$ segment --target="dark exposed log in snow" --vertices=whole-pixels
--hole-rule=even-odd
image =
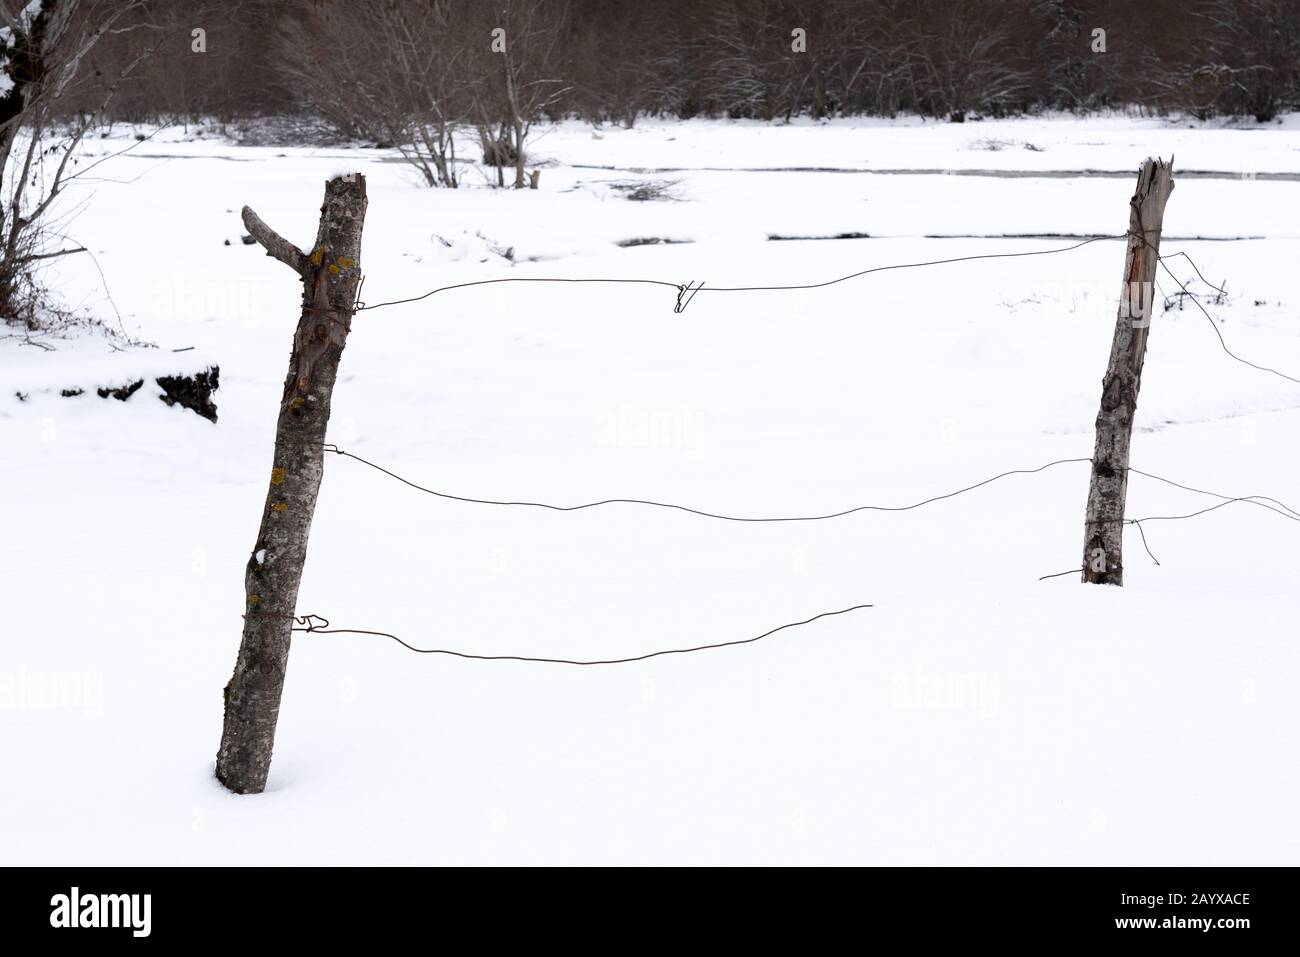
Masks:
[[[217,407],[212,395],[219,387],[220,366],[213,365],[196,372],[162,376],[153,379],[161,392],[157,397],[169,406],[179,405],[213,422],[217,422]],[[120,401],[127,401],[143,387],[145,379],[139,378],[121,384],[92,387],[100,398],[114,398]],[[59,395],[68,398],[84,395],[87,390],[81,387],[62,388]]]

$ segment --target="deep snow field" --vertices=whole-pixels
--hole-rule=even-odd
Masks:
[[[599,668],[417,656],[385,638],[313,634],[295,638],[268,791],[236,798],[213,779],[223,696],[240,638],[244,567],[257,528],[300,286],[286,268],[240,240],[243,203],[304,248],[313,239],[324,178],[354,168],[368,177],[363,299],[371,305],[454,283],[501,277],[635,277],[707,284],[680,315],[671,287],[498,283],[358,313],[343,359],[329,439],[417,482],[455,495],[569,504],[631,496],[744,516],[819,514],[865,504],[902,505],[1062,458],[1087,458],[1115,316],[1124,245],[1110,239],[1058,254],[882,272],[811,291],[719,293],[711,287],[814,283],[879,265],[1070,246],[1074,236],[1123,233],[1136,168],[1146,155],[1177,156],[1162,253],[1187,252],[1228,299],[1205,303],[1235,353],[1300,378],[1300,116],[1266,128],[1109,117],[938,124],[912,120],[791,124],[644,121],[633,130],[570,123],[537,132],[540,190],[490,190],[474,168],[459,191],[427,190],[388,150],[242,147],[207,131],[167,129],[101,165],[68,192],[69,234],[95,254],[62,258],[48,275],[67,303],[160,348],[115,352],[100,338],[0,343],[0,863],[1288,864],[1300,860],[1296,523],[1249,502],[1143,527],[1157,567],[1128,527],[1123,590],[1040,576],[1078,566],[1089,466],[1064,464],[906,512],[863,512],[823,523],[739,524],[626,504],[568,513],[440,501],[343,457],[329,455],[298,608],[347,627],[395,632],[414,645],[483,653],[599,659],[751,637],[776,626],[860,603],[875,605],[738,647]],[[1300,386],[1231,360],[1198,309],[1157,306],[1142,385],[1132,465],[1196,488],[1300,504]],[[209,361],[221,364],[217,425],[140,390],[127,402],[59,391]],[[1127,508],[1133,518],[1186,515],[1220,500],[1133,475]],[[121,128],[85,147],[87,163],[136,142]],[[665,198],[629,202],[629,190],[650,181]],[[871,238],[771,242],[769,238],[849,233]],[[1196,277],[1187,260],[1171,260],[1181,282]]]

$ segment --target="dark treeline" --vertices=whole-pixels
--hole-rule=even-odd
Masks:
[[[1264,121],[1300,105],[1300,0],[638,0],[156,0],[135,13],[149,28],[107,38],[95,49],[96,67],[110,73],[148,41],[157,52],[114,100],[114,119],[140,120],[313,114],[349,133],[365,133],[377,125],[369,114],[389,108],[492,128],[508,154],[515,131],[502,139],[500,126],[565,115],[631,124],[640,115],[776,118],[913,113],[956,120],[1050,109],[1081,110],[1128,106],[1211,115],[1240,115]],[[492,29],[505,30],[506,53],[491,51]],[[206,52],[194,52],[193,29],[205,30]],[[806,49],[796,53],[795,29],[804,31]]]

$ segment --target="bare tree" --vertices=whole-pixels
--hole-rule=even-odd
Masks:
[[[713,47],[712,56],[702,59],[702,77],[712,109],[734,118],[749,118],[770,115],[768,86],[763,53],[773,37],[764,28],[764,11],[761,6],[756,8],[737,0],[726,0],[713,8],[705,33]]]
[[[913,65],[914,98],[930,112],[960,123],[973,110],[1014,110],[1017,100],[1028,89],[1032,76],[1022,65],[1022,58],[1014,41],[1014,8],[997,9],[979,0],[946,0],[917,3],[925,14],[918,22],[921,33],[917,41]]]
[[[564,101],[565,107],[584,117],[599,121],[614,120],[631,129],[640,114],[675,110],[677,96],[663,80],[671,73],[665,61],[674,54],[680,40],[671,4],[628,4],[623,0],[587,0],[572,15],[562,48],[561,70],[571,88]]]
[[[451,0],[410,0],[403,4],[387,0],[356,0],[296,16],[284,25],[279,42],[280,71],[299,92],[302,105],[332,121],[342,132],[359,134],[394,147],[421,173],[427,185],[454,187],[459,183],[455,157],[457,127],[464,121],[471,99],[465,87],[466,62],[463,33],[457,31]]]
[[[568,0],[502,0],[489,11],[484,10],[469,18],[478,81],[474,84],[477,125],[485,163],[498,169],[498,185],[504,185],[504,167],[513,166],[515,173],[514,189],[525,188],[526,141],[532,125],[565,95],[569,87],[559,74],[562,57],[561,39],[567,32]]]
[[[1200,113],[1246,114],[1266,123],[1300,97],[1300,6],[1293,0],[1201,0],[1189,9],[1193,21],[1202,28],[1192,33],[1195,49],[1194,64],[1184,73],[1182,86],[1194,96],[1191,108]]]
[[[1044,107],[1085,110],[1114,105],[1267,118],[1300,106],[1300,7],[1295,0],[961,0],[664,0],[634,5],[622,0],[148,0],[142,6],[169,41],[114,102],[113,116],[132,120],[282,117],[295,110],[311,123],[321,116],[346,136],[371,138],[402,150],[427,183],[450,186],[461,178],[454,154],[473,130],[499,185],[524,181],[525,141],[538,118],[570,115],[631,125],[640,113],[774,117],[915,113],[961,119],[972,111],[996,115]],[[93,67],[113,77],[136,55],[134,38],[109,34],[95,48]],[[195,24],[209,28],[209,52],[199,58],[189,52],[188,32]],[[76,92],[61,99],[63,116],[94,105]],[[130,0],[81,0],[88,10],[112,12]],[[27,67],[17,49],[10,65],[20,81]],[[1094,50],[1096,27],[1106,28],[1105,55]],[[793,51],[791,31],[805,29],[807,45]],[[11,19],[30,7],[14,0],[5,5]],[[323,72],[335,60],[343,63],[342,75]]]
[[[128,22],[143,25],[157,40],[154,51],[116,95],[112,105],[113,117],[139,123],[156,122],[184,125],[216,119],[222,124],[251,114],[284,113],[289,105],[285,88],[264,65],[272,59],[275,25],[294,0],[148,0]],[[92,66],[110,73],[135,57],[139,47],[139,29],[106,35],[94,49]],[[202,29],[202,42],[197,44],[193,30]],[[82,0],[102,4],[106,0]]]
[[[880,0],[864,10],[858,0],[832,0],[826,11],[829,43],[834,44],[832,75],[840,116],[864,112],[894,115],[906,106],[916,52],[918,29],[914,19],[914,5],[908,0]]]
[[[142,0],[84,6],[79,0],[0,0],[0,60],[3,64],[0,100],[0,170],[3,194],[0,210],[0,314],[7,322],[21,322],[35,329],[45,298],[34,277],[37,263],[83,250],[79,248],[49,248],[61,238],[49,219],[51,208],[67,183],[77,175],[69,166],[85,134],[111,100],[121,81],[132,73],[149,51],[138,52],[109,79],[85,67],[88,56],[103,37],[119,29],[134,29],[119,23],[142,6]],[[91,90],[98,92],[90,107],[71,119],[63,114],[66,101]]]

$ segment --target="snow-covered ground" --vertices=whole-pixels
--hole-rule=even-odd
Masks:
[[[425,485],[464,496],[573,504],[616,496],[652,499],[738,515],[787,515],[916,502],[1006,471],[1089,455],[1124,251],[1116,240],[1057,254],[885,272],[806,292],[720,293],[708,287],[811,283],[885,264],[1071,246],[1070,236],[1124,231],[1134,169],[1147,154],[1177,155],[1163,253],[1187,252],[1229,300],[1207,305],[1236,353],[1299,378],[1300,117],[1260,129],[1115,118],[966,123],[643,123],[633,130],[570,123],[538,132],[539,191],[490,191],[472,169],[461,191],[428,191],[384,150],[248,147],[166,130],[79,180],[67,202],[88,201],[69,231],[95,254],[127,331],[161,347],[118,354],[96,341],[0,342],[0,769],[0,863],[679,863],[1294,864],[1300,851],[1295,554],[1298,528],[1276,512],[1239,502],[1194,519],[1144,525],[1155,566],[1130,527],[1123,590],[1038,577],[1078,565],[1088,465],[1073,462],[914,510],[809,523],[737,524],[623,504],[569,514],[458,503],[424,496],[349,459],[329,456],[299,606],[345,627],[394,631],[413,644],[482,653],[601,659],[748,637],[825,611],[874,604],[745,646],[599,669],[416,656],[383,638],[308,635],[294,643],[268,792],[235,798],[212,778],[225,685],[239,640],[243,571],[260,513],[299,287],[286,269],[240,241],[243,203],[302,246],[311,242],[325,176],[353,167],[369,178],[364,299],[371,305],[454,283],[501,277],[632,277],[707,284],[681,315],[671,287],[499,283],[358,314],[335,394],[330,440]],[[1192,305],[1154,317],[1133,450],[1135,467],[1229,496],[1268,495],[1300,508],[1300,386],[1233,362]],[[159,370],[172,359],[221,363],[218,425],[140,391],[126,403],[59,390]],[[66,298],[116,326],[95,261],[72,255],[50,269]],[[1217,500],[1134,475],[1128,500],[1131,517],[1185,515]],[[122,129],[87,146],[87,160],[133,143]],[[667,198],[628,202],[629,189],[650,183]],[[866,239],[776,242],[768,236],[870,236]]]

